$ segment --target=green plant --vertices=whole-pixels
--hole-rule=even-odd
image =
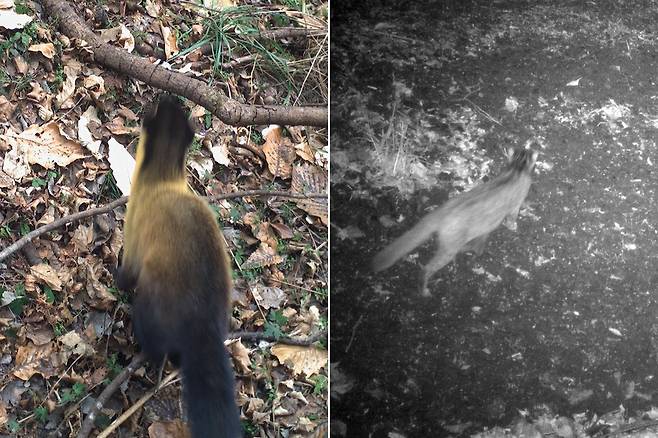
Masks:
[[[44,187],[47,185],[47,181],[43,179],[39,178],[33,178],[31,182],[31,186],[35,188],[39,188]]]
[[[73,384],[72,388],[67,388],[62,391],[61,401],[61,405],[65,405],[71,403],[76,402],[82,398],[85,394],[87,389],[86,385],[79,382]]]
[[[33,413],[35,418],[41,423],[46,423],[48,416],[48,411],[46,407],[42,406],[39,406],[34,409]]]
[[[17,434],[20,430],[22,426],[16,419],[12,419],[7,423],[7,427],[12,434]]]
[[[243,430],[247,436],[251,437],[256,435],[257,434],[259,430],[257,426],[255,424],[248,420],[243,420],[242,422],[242,426]]]
[[[107,359],[107,367],[110,372],[110,377],[113,378],[117,376],[123,369],[123,368],[118,362],[117,352],[112,354]]]
[[[5,224],[0,227],[0,238],[9,238],[11,234],[12,231],[10,226],[9,224]]]
[[[0,43],[0,52],[4,53],[8,51],[13,55],[22,55],[32,43],[33,40],[37,38],[37,26],[34,20],[21,30],[14,33],[7,39],[1,42]]]
[[[25,236],[27,234],[31,231],[28,223],[24,221],[21,221],[20,226],[20,232],[21,236]]]
[[[323,394],[326,390],[327,389],[328,381],[327,377],[323,375],[317,375],[309,379],[314,383],[313,394],[315,395],[319,395]]]
[[[56,296],[52,289],[47,285],[42,285],[41,287],[45,296],[45,301],[50,305],[54,304],[56,300]]]
[[[122,194],[119,188],[111,170],[110,169],[105,176],[101,189],[101,194],[111,199],[118,199]]]
[[[26,295],[25,286],[23,283],[18,283],[14,288],[14,294],[15,298],[8,306],[11,311],[16,315],[21,315],[23,311],[24,307],[29,301]]]
[[[66,328],[62,322],[57,322],[53,327],[53,331],[56,337],[59,337],[65,334],[66,332]]]

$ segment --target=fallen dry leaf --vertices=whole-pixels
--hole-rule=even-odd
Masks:
[[[32,341],[36,346],[40,346],[45,345],[52,341],[54,337],[54,333],[51,327],[47,326],[36,326],[30,325],[27,330],[26,337]]]
[[[161,35],[162,35],[164,42],[164,46],[165,55],[166,59],[170,59],[171,57],[179,52],[175,33],[173,33],[169,27],[160,24]]]
[[[16,104],[8,100],[4,95],[0,95],[0,122],[6,122],[11,117],[15,110]]]
[[[10,30],[21,29],[32,21],[32,17],[23,14],[19,14],[11,10],[0,10],[0,28],[4,28]]]
[[[44,56],[49,59],[53,59],[53,58],[56,53],[55,47],[53,43],[42,43],[40,44],[35,44],[28,47],[28,51],[35,52],[40,52]]]
[[[82,68],[81,64],[75,61],[71,61],[65,65],[63,69],[66,78],[59,93],[56,95],[55,102],[57,108],[67,109],[72,107],[74,103],[73,104],[72,98],[75,92],[75,85],[77,78],[81,72]]]
[[[123,195],[128,195],[130,192],[132,175],[135,167],[135,160],[128,152],[125,147],[118,142],[113,137],[108,141],[109,149],[109,155],[108,159],[112,172],[117,184]]]
[[[0,399],[0,427],[4,426],[7,423],[9,419],[7,414],[6,405],[4,401]]]
[[[30,267],[30,272],[38,279],[45,283],[53,290],[58,291],[62,291],[62,283],[59,277],[57,272],[53,268],[53,267],[45,263],[41,263]]]
[[[241,340],[237,340],[229,343],[227,346],[231,354],[231,356],[239,371],[243,374],[251,374],[251,361],[249,357],[249,350],[242,344]]]
[[[295,150],[288,138],[284,138],[281,134],[282,128],[276,125],[272,125],[263,131],[265,142],[262,149],[265,155],[269,170],[275,177],[279,177],[283,179],[287,179],[291,177],[293,170],[292,165],[295,159]]]
[[[327,179],[326,172],[320,168],[310,164],[305,163],[294,167],[292,175],[291,191],[302,193],[326,193]],[[302,209],[312,215],[320,218],[326,226],[328,223],[328,203],[326,198],[310,198],[306,199],[295,199],[294,202]]]
[[[9,144],[18,151],[22,149],[27,151],[27,160],[29,164],[38,164],[47,169],[54,169],[56,165],[64,167],[77,160],[85,157],[84,150],[79,143],[73,141],[68,139],[61,134],[59,127],[56,122],[52,121],[42,125],[34,125],[17,135],[10,130],[6,133],[0,136]],[[8,174],[10,172],[3,168]]]
[[[260,267],[268,266],[280,263],[284,261],[284,257],[277,255],[275,250],[269,246],[263,243],[261,243],[258,249],[251,254],[241,267],[243,269],[252,269]]]
[[[92,346],[88,343],[76,332],[72,330],[57,339],[61,342],[61,344],[77,355],[85,355],[89,356],[93,355],[95,351]]]
[[[53,342],[41,346],[37,346],[28,341],[27,345],[19,346],[16,354],[14,370],[11,372],[14,376],[22,380],[27,381],[35,374],[40,374],[45,378],[50,378],[57,373],[56,365],[49,360],[53,349]]]
[[[252,293],[259,304],[265,309],[275,308],[279,309],[287,297],[283,290],[277,287],[268,287],[261,284],[256,284],[252,289]]]
[[[162,421],[154,421],[148,428],[149,438],[189,438],[190,435],[186,425],[179,419],[176,419],[170,422]]]
[[[100,150],[103,141],[94,139],[91,132],[88,127],[89,122],[93,120],[100,123],[97,114],[96,108],[90,105],[84,113],[80,117],[78,121],[78,139],[83,147],[90,151],[95,158],[99,160],[104,159],[103,155]]]
[[[327,351],[312,347],[277,344],[271,348],[272,353],[278,358],[280,362],[292,370],[295,375],[304,373],[307,378],[318,373],[322,368],[326,366],[328,357]]]

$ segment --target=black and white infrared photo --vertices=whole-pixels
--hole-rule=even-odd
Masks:
[[[330,351],[331,437],[601,437],[658,437],[658,177],[655,173],[658,132],[658,2],[651,0],[458,0],[430,1],[332,1],[330,59]]]

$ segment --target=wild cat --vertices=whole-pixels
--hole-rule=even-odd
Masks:
[[[429,280],[436,272],[447,264],[460,252],[472,251],[479,255],[482,253],[488,235],[502,223],[511,230],[517,230],[516,221],[521,206],[528,193],[531,183],[531,178],[538,153],[531,149],[511,149],[506,151],[509,162],[505,170],[497,177],[468,191],[453,197],[440,207],[426,215],[421,221],[378,253],[372,261],[372,270],[377,272],[392,266],[395,262],[429,239],[434,234],[436,238],[437,251],[428,263],[423,267],[422,294],[426,296],[430,295],[427,285]]]

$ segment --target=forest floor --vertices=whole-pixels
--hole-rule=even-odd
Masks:
[[[65,23],[41,3],[28,0],[6,0],[0,6],[0,249],[5,250],[35,229],[78,213],[107,205],[127,194],[142,118],[162,91],[107,66],[96,45],[64,33],[74,21],[95,32],[107,44],[164,67],[186,78],[233,99],[240,105],[327,106],[328,97],[328,6],[320,1],[247,2],[221,1],[100,0],[62,3],[75,10]],[[250,334],[228,338],[236,377],[236,396],[246,437],[313,436],[326,429],[328,410],[327,324],[328,318],[328,258],[327,199],[235,194],[247,190],[326,193],[328,170],[328,131],[322,126],[287,126],[265,132],[266,125],[235,126],[218,118],[206,106],[183,100],[196,134],[188,155],[188,183],[194,192],[207,198],[223,230],[233,268],[234,285],[231,331]],[[103,389],[133,360],[140,347],[132,332],[131,308],[132,294],[117,289],[113,279],[123,242],[124,205],[45,233],[0,261],[0,437],[75,437]],[[160,364],[145,364],[109,398],[95,422],[95,430],[113,437],[185,437],[179,379],[172,379],[174,367],[167,365],[162,382],[169,382],[119,427],[109,426],[156,386]],[[306,345],[290,345],[289,340],[308,341]]]
[[[616,431],[641,431],[655,437],[658,397],[657,357],[658,353],[658,230],[656,216],[658,104],[657,62],[658,6],[655,2],[581,2],[475,1],[430,7],[421,3],[397,10],[384,8],[360,14],[345,11],[332,22],[331,291],[332,430],[345,436],[454,436],[480,433],[484,436],[555,434],[559,436],[600,436]],[[373,276],[367,265],[374,254],[451,196],[497,174],[504,165],[503,147],[520,146],[534,138],[540,153],[526,205],[522,208],[516,233],[503,227],[492,233],[482,256],[460,255],[433,278],[430,298],[419,295],[420,266],[433,254],[429,243],[385,271]]]

